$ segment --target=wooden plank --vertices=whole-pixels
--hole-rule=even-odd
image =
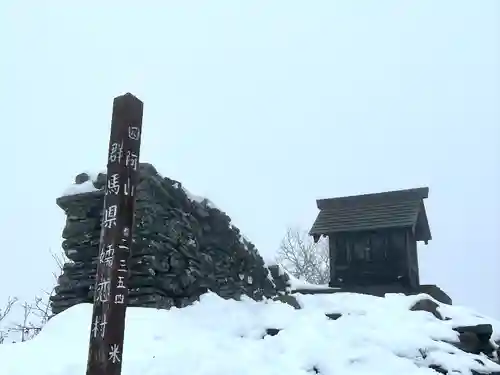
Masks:
[[[134,223],[135,188],[138,180],[139,159],[142,130],[143,103],[133,95],[127,94],[114,98],[107,166],[107,179],[101,228],[99,260],[94,295],[94,299],[87,368],[86,375],[120,375],[122,366],[126,308],[128,297],[129,260],[131,251]]]

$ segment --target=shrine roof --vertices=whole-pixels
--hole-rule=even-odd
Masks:
[[[410,189],[378,193],[317,200],[317,206],[320,211],[309,233],[314,236],[328,235],[340,232],[348,232],[372,230],[400,227],[410,227],[414,228],[417,241],[428,241],[432,238],[423,201],[428,196],[429,190],[426,186],[422,188]]]

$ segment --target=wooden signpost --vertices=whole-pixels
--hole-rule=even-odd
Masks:
[[[86,375],[121,375],[126,309],[128,297],[128,265],[131,252],[134,223],[135,188],[138,178],[140,144],[142,132],[143,103],[133,95],[127,94],[114,98],[107,166],[107,175],[97,271],[88,360]]]

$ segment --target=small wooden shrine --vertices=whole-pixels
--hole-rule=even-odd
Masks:
[[[417,250],[417,242],[422,241],[426,244],[432,239],[423,199],[428,198],[429,188],[418,188],[405,190],[328,199],[316,200],[320,212],[310,231],[316,242],[322,236],[329,237],[330,261],[330,287],[356,287],[392,285],[402,287],[406,290],[417,290],[420,286]]]

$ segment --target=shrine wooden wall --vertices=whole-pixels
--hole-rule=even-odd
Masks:
[[[388,284],[401,283],[409,287],[417,287],[419,283],[416,244],[411,228],[396,228],[391,229],[357,232],[336,233],[329,236],[331,267],[331,286]]]

